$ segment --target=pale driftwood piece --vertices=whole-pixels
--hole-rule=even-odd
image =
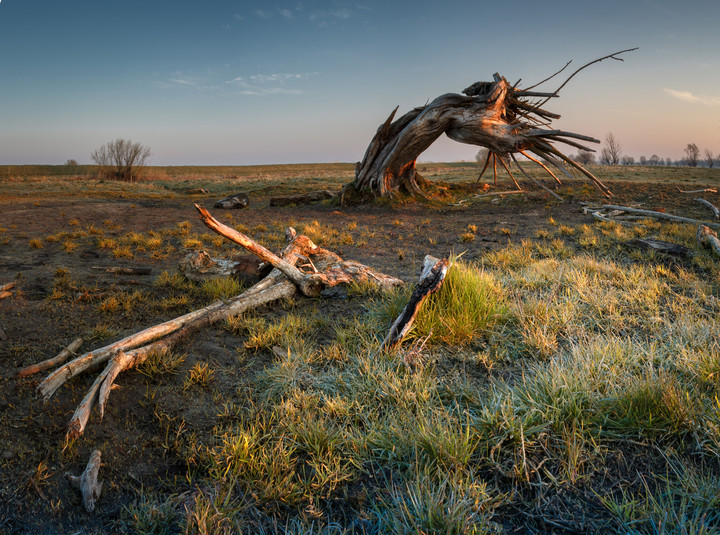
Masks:
[[[645,238],[647,239],[634,239],[624,243],[628,246],[648,250],[652,250],[661,253],[685,258],[692,256],[692,250],[682,245],[664,241]]]
[[[712,193],[716,193],[718,192],[716,188],[711,188],[713,187],[703,189],[691,190],[683,190],[676,186],[676,187],[680,193],[690,194],[691,193],[705,193],[707,192]]]
[[[615,223],[622,226],[627,227],[631,227],[636,225],[636,223],[632,223],[628,221],[620,221],[616,219],[612,219],[604,215],[599,212],[594,212],[590,211],[589,214],[595,219],[599,221],[603,221],[609,223]]]
[[[702,246],[711,250],[717,255],[720,256],[720,240],[718,240],[717,233],[712,230],[707,226],[701,223],[698,227],[696,234],[698,240]]]
[[[56,356],[52,358],[36,364],[21,369],[17,374],[17,378],[23,378],[46,370],[65,362],[70,356],[74,355],[84,342],[83,337],[79,337],[72,342]]]
[[[319,190],[301,194],[289,195],[274,197],[269,200],[269,205],[273,207],[278,207],[287,206],[292,204],[296,205],[303,204],[309,204],[333,198],[336,194],[328,190]]]
[[[700,198],[694,199],[694,200],[699,203],[703,204],[708,207],[713,211],[715,218],[716,219],[720,219],[720,210],[707,200]]]
[[[229,196],[216,202],[214,206],[215,208],[228,209],[241,209],[247,207],[249,204],[249,200],[246,194],[241,193],[237,193],[237,194]]]
[[[136,267],[114,266],[92,266],[92,269],[100,271],[104,271],[108,273],[119,274],[142,275],[149,275],[152,271],[152,267]]]
[[[608,197],[613,195],[609,189],[591,173],[553,146],[556,141],[591,151],[572,139],[595,143],[600,141],[591,137],[546,127],[560,115],[541,109],[542,104],[529,100],[541,95],[551,98],[559,96],[558,91],[584,67],[609,58],[618,59],[618,55],[631,50],[624,50],[590,62],[574,73],[555,92],[532,92],[509,84],[505,78],[496,73],[492,82],[477,82],[464,90],[464,95],[449,93],[440,96],[428,104],[414,109],[394,121],[397,107],[379,128],[371,141],[361,162],[356,165],[355,180],[341,191],[341,202],[345,199],[347,192],[351,190],[374,196],[390,196],[401,190],[422,195],[424,181],[417,172],[416,163],[418,156],[443,134],[458,142],[486,147],[489,152],[483,170],[487,167],[492,156],[495,179],[497,161],[504,165],[502,156],[519,152],[532,153],[540,159],[545,158],[554,166],[562,169],[559,159],[576,169],[591,181]]]
[[[407,334],[412,326],[422,304],[427,297],[440,289],[448,269],[448,259],[440,260],[427,254],[424,260],[422,272],[415,288],[407,304],[392,325],[382,344],[382,349],[388,351],[397,346]]]
[[[81,475],[77,476],[67,473],[65,475],[71,486],[77,489],[81,492],[83,499],[83,504],[88,512],[93,512],[95,508],[95,501],[99,499],[103,484],[97,480],[101,463],[101,452],[95,449],[91,454],[89,461],[85,469]]]
[[[178,269],[186,278],[196,281],[202,281],[217,277],[230,276],[234,274],[237,263],[231,260],[212,258],[206,251],[202,250],[189,253],[181,259],[178,265]]]
[[[705,222],[698,220],[655,211],[638,209],[634,208],[614,205],[604,205],[602,209],[617,210],[629,213],[642,215],[653,218],[695,224],[703,224],[715,228],[720,228],[720,223],[715,223]]]
[[[100,372],[85,396],[78,406],[68,426],[67,441],[82,435],[94,406],[98,405],[102,418],[109,394],[119,373],[140,364],[152,353],[168,350],[191,333],[207,325],[282,298],[291,297],[308,280],[311,288],[366,281],[385,288],[403,283],[400,280],[378,272],[356,262],[343,260],[336,254],[316,246],[305,236],[296,236],[294,229],[286,229],[286,237],[290,242],[279,257],[271,253],[249,238],[220,223],[204,210],[198,207],[205,223],[222,235],[236,241],[261,258],[277,266],[267,277],[250,288],[246,292],[228,300],[218,301],[204,308],[144,330],[104,347],[84,354],[59,368],[45,379],[37,388],[46,400],[67,380],[85,370],[106,363],[104,370]],[[299,261],[312,267],[312,273],[305,273],[295,266]],[[292,281],[280,268],[284,268],[299,280],[299,284]]]
[[[0,292],[8,291],[15,287],[16,283],[14,282],[11,282],[7,283],[0,285]]]

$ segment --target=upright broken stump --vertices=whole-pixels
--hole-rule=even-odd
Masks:
[[[449,265],[447,258],[440,260],[427,254],[424,260],[422,271],[417,284],[407,304],[392,325],[382,344],[382,349],[390,350],[396,347],[408,333],[414,322],[422,304],[428,296],[439,290],[446,276]]]

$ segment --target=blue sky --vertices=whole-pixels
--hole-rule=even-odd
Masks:
[[[373,132],[397,104],[401,113],[447,92],[458,92],[475,81],[491,79],[494,72],[530,85],[546,77],[572,59],[571,68],[615,51],[640,46],[622,62],[608,60],[582,71],[547,108],[563,115],[557,126],[600,138],[613,131],[627,154],[679,158],[688,142],[720,153],[720,3],[716,0],[532,1],[494,2],[449,0],[381,1],[216,1],[0,0],[0,164],[61,163],[70,158],[90,164],[89,153],[104,142],[123,136],[152,147],[152,165],[191,165],[355,161],[361,158]],[[426,161],[472,159],[478,148],[440,140],[420,158]]]

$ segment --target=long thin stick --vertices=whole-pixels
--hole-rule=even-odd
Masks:
[[[546,191],[559,200],[559,201],[564,202],[562,198],[544,185],[526,173],[514,155],[515,154],[510,154],[513,160],[518,168],[527,178]]]
[[[36,364],[24,368],[17,373],[17,378],[23,378],[51,368],[66,361],[70,356],[74,355],[84,342],[83,338],[80,337],[76,339],[64,349],[56,356],[52,358]]]

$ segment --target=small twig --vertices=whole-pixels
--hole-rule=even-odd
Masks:
[[[499,196],[516,194],[527,193],[523,190],[511,190],[507,191],[496,192],[492,193],[480,194],[475,195],[474,198],[481,198],[486,197]]]

